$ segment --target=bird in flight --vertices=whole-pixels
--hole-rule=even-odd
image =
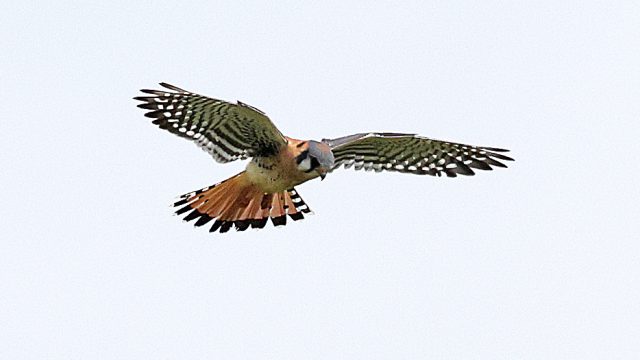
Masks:
[[[293,220],[300,220],[311,210],[294,187],[315,178],[324,179],[326,175],[342,166],[369,171],[392,171],[411,174],[455,177],[459,175],[474,175],[474,169],[490,170],[494,167],[507,167],[502,161],[513,161],[510,157],[500,154],[509,150],[489,147],[475,146],[436,140],[412,134],[381,132],[360,133],[334,139],[312,140],[300,140],[284,136],[261,110],[239,101],[232,103],[196,94],[166,83],[160,83],[162,90],[140,90],[147,95],[133,98],[141,102],[138,107],[148,110],[145,116],[153,119],[153,124],[174,134],[192,141],[222,163],[251,158],[244,171],[224,181],[180,196],[175,204],[178,216],[188,213],[183,220],[195,222],[195,226],[203,226],[213,221],[209,232],[228,232],[233,226],[238,232],[250,228],[264,228],[270,218],[274,226],[286,225],[287,215]]]

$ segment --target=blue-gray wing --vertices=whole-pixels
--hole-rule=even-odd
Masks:
[[[241,102],[232,103],[196,94],[165,83],[160,83],[166,90],[140,90],[151,96],[142,96],[133,98],[143,102],[137,106],[150,111],[144,115],[153,119],[153,123],[166,130],[181,137],[191,140],[208,152],[219,162],[229,162],[234,160],[257,156],[270,156],[279,152],[288,142],[266,115],[262,111]]]
[[[440,176],[444,174],[450,177],[454,177],[458,175],[475,175],[473,169],[492,170],[492,166],[497,167],[508,167],[500,161],[513,161],[513,159],[500,153],[509,151],[504,149],[468,145],[431,139],[413,134],[385,133],[361,133],[334,139],[325,139],[321,140],[331,147],[335,160],[334,170],[342,166],[346,168],[353,166],[356,170],[393,171],[407,173],[433,175]]]

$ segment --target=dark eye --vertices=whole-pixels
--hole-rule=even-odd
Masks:
[[[316,157],[311,157],[311,166],[310,171],[316,169],[320,164]]]
[[[298,165],[307,158],[308,154],[308,150],[304,151],[299,155],[296,158],[296,164],[298,164]]]

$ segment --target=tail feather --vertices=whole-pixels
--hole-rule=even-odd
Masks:
[[[238,231],[243,231],[249,228],[264,228],[269,218],[275,226],[286,225],[287,214],[292,220],[299,220],[304,218],[304,213],[310,213],[310,210],[294,188],[274,194],[265,194],[253,184],[248,181],[246,176],[243,172],[220,183],[181,195],[179,200],[172,205],[178,208],[174,213],[181,215],[188,213],[184,218],[185,222],[195,220],[194,226],[201,227],[213,221],[209,232],[227,232],[233,227]]]

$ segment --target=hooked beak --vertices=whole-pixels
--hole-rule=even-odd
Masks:
[[[321,181],[325,179],[327,172],[327,170],[321,167],[318,167],[316,170],[321,178]]]

